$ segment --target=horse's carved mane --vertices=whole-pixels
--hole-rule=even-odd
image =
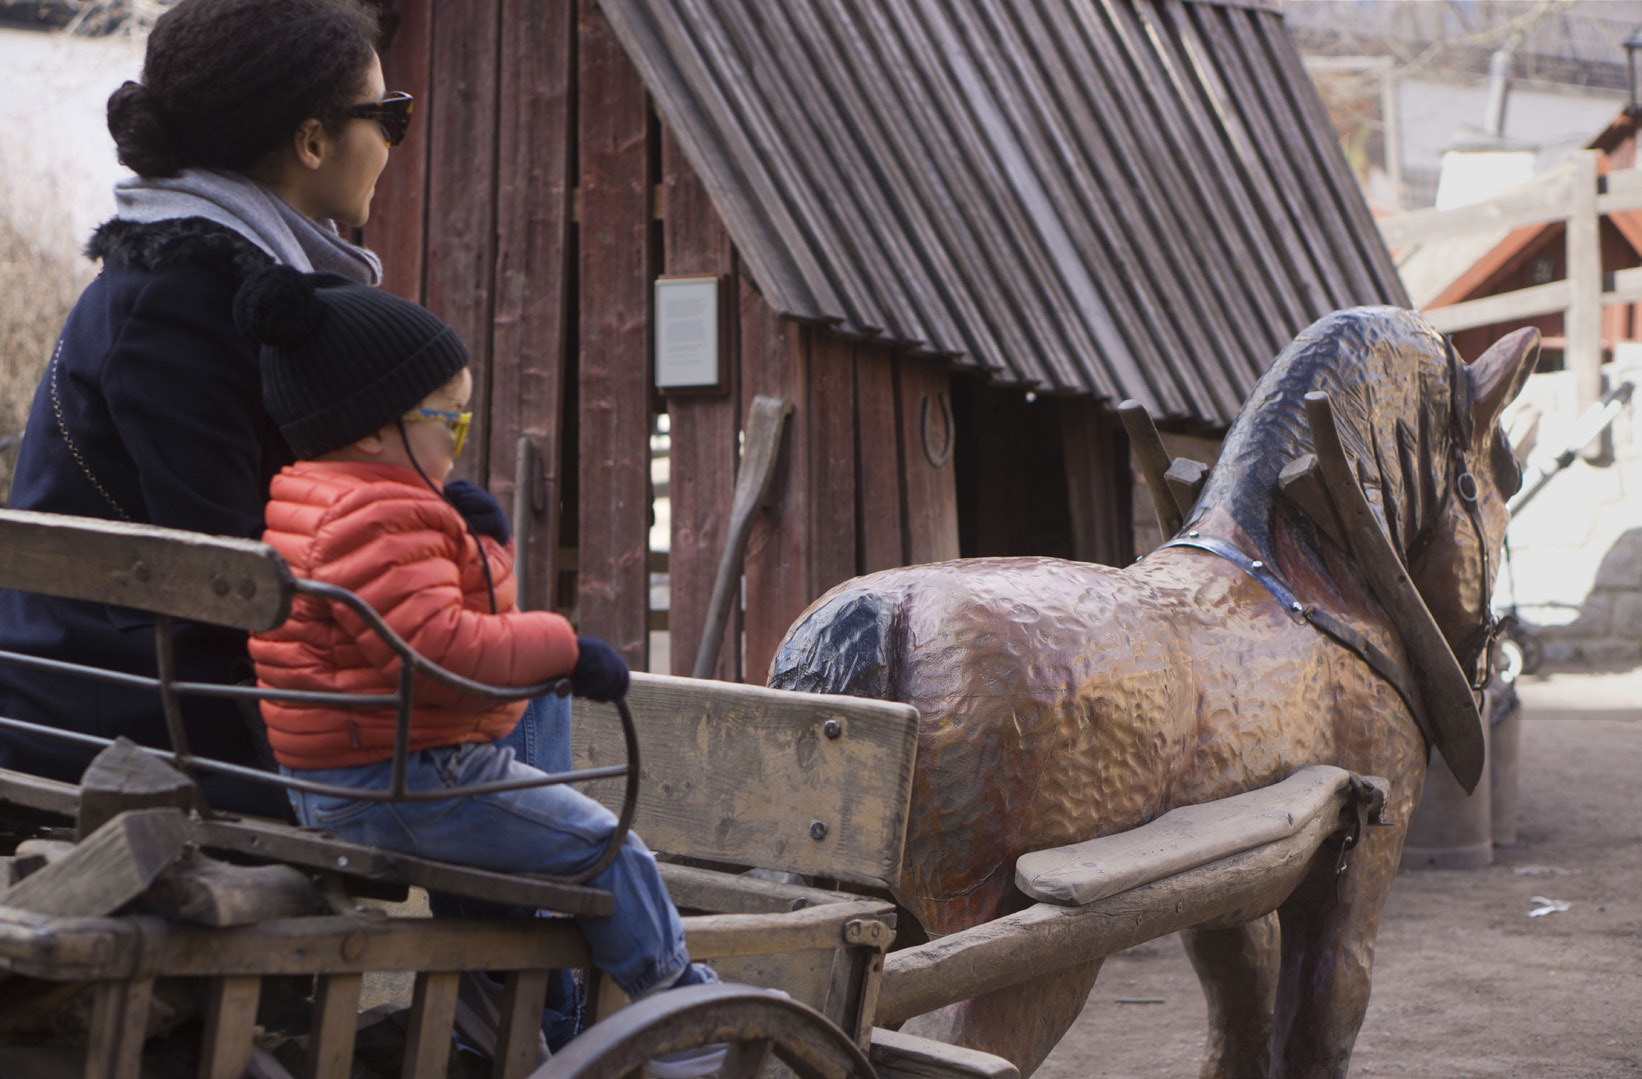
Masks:
[[[1221,455],[1193,511],[1188,527],[1215,506],[1231,516],[1264,558],[1275,561],[1273,527],[1280,504],[1276,497],[1278,473],[1293,459],[1314,450],[1303,401],[1307,392],[1322,391],[1331,396],[1344,447],[1368,471],[1362,478],[1366,493],[1404,559],[1429,519],[1448,481],[1451,397],[1447,347],[1442,337],[1417,313],[1392,307],[1362,307],[1332,313],[1308,327],[1278,356],[1252,392],[1224,441]],[[1310,524],[1295,516],[1303,532],[1311,532]]]

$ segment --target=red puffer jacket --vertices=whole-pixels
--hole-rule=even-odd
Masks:
[[[284,468],[272,481],[264,537],[287,561],[296,575],[344,587],[363,597],[419,654],[457,674],[495,685],[528,685],[570,673],[578,658],[575,632],[557,613],[516,611],[512,548],[483,539],[499,613],[491,614],[479,547],[457,512],[408,469],[393,465],[304,461]],[[276,630],[253,637],[250,646],[260,685],[270,688],[390,695],[397,689],[399,661],[363,620],[340,604],[300,595],[288,620]],[[337,709],[264,701],[260,706],[278,762],[294,769],[337,768],[384,760],[392,756],[395,716],[389,709]],[[510,733],[523,711],[524,701],[498,704],[419,678],[416,682],[411,750],[500,739]]]

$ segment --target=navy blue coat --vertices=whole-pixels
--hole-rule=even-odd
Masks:
[[[242,280],[270,259],[235,233],[199,218],[145,224],[114,220],[97,229],[86,251],[104,266],[68,316],[53,362],[36,392],[18,458],[9,504],[14,508],[150,523],[214,534],[259,539],[269,479],[294,457],[263,407],[256,351],[234,329],[231,302]],[[0,649],[154,675],[153,618],[130,609],[0,591]],[[0,665],[0,715],[153,745],[168,745],[157,694]],[[255,712],[232,702],[185,698],[184,713],[193,752],[246,764],[261,760]],[[243,634],[201,624],[177,623],[175,633],[181,677],[202,681],[244,681],[252,677]],[[76,781],[95,751],[0,730],[0,766]],[[212,783],[206,793],[215,806],[271,813],[284,802],[273,789],[235,780]]]

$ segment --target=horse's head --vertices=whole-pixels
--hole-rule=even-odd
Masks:
[[[1407,558],[1410,575],[1468,677],[1479,676],[1492,631],[1490,603],[1509,516],[1505,501],[1520,488],[1521,474],[1499,421],[1502,411],[1520,392],[1538,354],[1539,333],[1529,327],[1505,336],[1469,365],[1450,353],[1450,422],[1446,439],[1449,459],[1445,489],[1436,493],[1439,500],[1437,513],[1412,541]]]

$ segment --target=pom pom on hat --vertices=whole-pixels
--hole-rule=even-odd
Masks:
[[[235,300],[235,321],[247,337],[260,343],[261,383],[265,407],[298,457],[313,458],[344,447],[391,424],[468,365],[468,352],[452,328],[418,304],[331,273],[302,273],[280,265],[258,272],[245,282]]]
[[[255,273],[242,286],[235,299],[234,318],[240,332],[250,340],[262,345],[287,346],[299,343],[312,334],[326,311],[315,295],[315,277],[284,265],[275,265]]]

